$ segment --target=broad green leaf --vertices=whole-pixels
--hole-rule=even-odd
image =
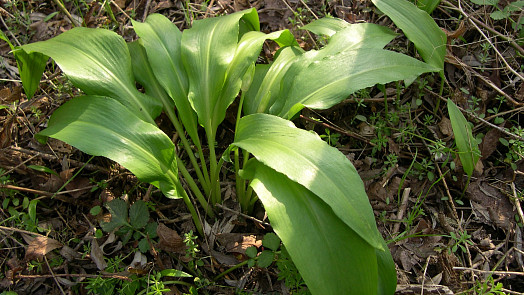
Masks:
[[[145,203],[141,200],[137,200],[136,202],[131,205],[129,212],[129,217],[131,226],[135,229],[141,229],[145,227],[146,226],[149,219],[149,212],[147,207]]]
[[[162,107],[159,101],[139,92],[136,88],[131,63],[130,55],[126,44],[122,37],[111,31],[103,29],[93,29],[77,27],[48,40],[25,45],[21,47],[27,53],[38,52],[51,57],[57,63],[73,84],[89,95],[109,96],[117,100],[146,121],[154,123],[153,119],[160,114]]]
[[[132,61],[132,67],[133,71],[136,81],[140,83],[145,90],[146,94],[152,97],[159,98],[162,102],[165,109],[170,108],[174,108],[174,104],[173,100],[169,97],[160,84],[156,78],[154,74],[149,61],[147,57],[147,54],[144,48],[138,40],[133,42],[127,43],[130,54]]]
[[[330,206],[309,190],[280,173],[258,162],[252,161],[242,175],[253,179],[251,184],[263,204],[275,233],[281,238],[284,245],[312,294],[377,294],[379,289],[377,257],[373,248],[355,232],[337,217]],[[394,294],[394,284],[389,284],[382,289],[384,294]]]
[[[305,52],[299,47],[291,46],[282,49],[279,53],[279,55],[271,65],[257,64],[255,68],[255,78],[249,89],[245,94],[244,105],[244,114],[251,114],[259,112],[268,112],[269,108],[276,100],[279,94],[282,80],[286,72],[296,59],[299,56]]]
[[[471,127],[462,113],[454,103],[449,98],[447,101],[447,106],[454,135],[455,140],[458,150],[458,154],[464,170],[471,178],[476,164],[480,157],[480,151],[476,140],[472,133]]]
[[[245,26],[258,28],[258,17],[255,9],[251,9],[220,17],[204,19],[195,22],[192,28],[184,31],[182,38],[182,58],[189,80],[188,98],[193,108],[198,115],[199,122],[203,125],[207,133],[213,133],[220,122],[219,118],[214,117],[215,109],[224,107],[219,102],[224,86],[230,64],[234,58],[239,38],[240,27],[239,22],[243,18],[249,23]]]
[[[347,27],[349,23],[343,20],[338,18],[328,17],[324,17],[324,18],[316,20],[300,28],[306,30],[307,30],[315,34],[320,35],[324,35],[330,37],[340,30]]]
[[[212,119],[214,120],[213,126],[217,126],[225,117],[226,111],[229,106],[234,100],[238,94],[242,83],[242,78],[250,66],[254,64],[260,53],[263,44],[265,40],[273,40],[281,46],[299,46],[291,33],[287,30],[267,34],[256,31],[248,32],[242,36],[235,52],[235,55],[228,68],[226,74],[226,79],[220,96],[215,106]]]
[[[326,109],[338,103],[357,90],[372,86],[378,83],[384,84],[390,82],[404,79],[419,75],[424,72],[439,71],[439,69],[405,55],[390,51],[379,49],[368,48],[355,50],[345,51],[312,63],[295,76],[291,85],[286,85],[290,90],[285,96],[278,99],[285,102],[281,110],[271,109],[271,112],[285,118],[291,118],[305,106],[315,109]]]
[[[254,155],[258,160],[307,188],[328,204],[339,218],[373,247],[383,249],[382,239],[376,227],[374,216],[361,180],[356,170],[348,159],[340,152],[323,141],[315,134],[297,128],[289,121],[275,116],[264,114],[253,114],[240,119],[235,139],[234,145],[246,150]]]
[[[49,57],[43,54],[39,53],[27,53],[23,50],[19,49],[14,49],[13,54],[17,62],[20,77],[23,85],[24,91],[28,99],[31,99],[39,86],[40,80],[45,69],[46,64],[49,58]]]
[[[280,82],[281,88],[276,98],[272,98],[272,104],[269,108],[269,113],[290,118],[304,106],[300,104],[296,104],[306,99],[305,94],[310,95],[318,90],[324,92],[325,96],[317,99],[326,99],[326,104],[322,108],[330,106],[340,101],[356,90],[379,83],[389,73],[383,73],[390,68],[373,68],[380,63],[391,66],[389,59],[393,53],[381,49],[386,45],[397,35],[390,30],[374,24],[348,24],[343,28],[338,30],[330,39],[327,46],[317,51],[313,50],[296,57]],[[346,85],[334,85],[338,83],[343,83],[353,78],[352,74],[361,73],[368,69],[372,72],[366,72],[368,78],[364,84]],[[409,77],[415,76],[413,66],[416,61],[404,55],[400,60],[411,61],[406,68],[401,68],[404,64],[395,65],[397,71]],[[323,22],[319,20],[312,23],[314,29],[318,32]],[[363,61],[373,60],[371,65],[365,64],[358,60],[363,55]],[[301,83],[296,82],[298,77],[304,77]],[[427,72],[428,66],[418,62],[419,66],[425,67]],[[295,106],[293,113],[286,114]],[[306,82],[311,76],[315,76],[315,78]],[[399,77],[395,79],[387,79],[393,81],[403,78]],[[366,74],[358,78],[362,81]],[[310,85],[310,81],[318,82]],[[418,73],[425,71],[419,69]],[[332,67],[334,62],[336,66]]]
[[[331,35],[327,45],[319,51],[313,50],[307,53],[313,55],[317,61],[327,56],[336,54],[343,51],[350,50],[354,50],[362,48],[372,48],[381,49],[398,35],[386,27],[370,23],[365,23],[351,24],[347,23],[344,27],[335,32]],[[318,23],[325,19],[325,18],[315,21],[303,27],[304,30],[312,27],[315,31],[314,33],[318,31],[323,32],[318,28],[321,27]],[[340,20],[338,21],[346,23],[345,22],[346,21]]]
[[[394,22],[404,33],[410,41],[414,43],[424,61],[436,67],[442,71],[444,66],[444,61],[446,53],[446,35],[438,26],[428,13],[419,9],[413,4],[406,0],[372,0],[374,4]]]
[[[174,102],[178,110],[179,116],[186,130],[195,143],[199,143],[198,136],[196,115],[187,98],[189,86],[187,75],[182,62],[181,49],[181,44],[182,34],[178,28],[164,16],[159,14],[153,14],[148,16],[145,23],[133,21],[133,27],[146,51],[150,63],[154,73],[159,82]]]
[[[106,204],[111,214],[111,218],[110,222],[102,223],[101,225],[105,232],[109,232],[113,231],[119,227],[129,225],[128,220],[128,205],[124,200],[120,199],[115,199]]]
[[[97,156],[104,156],[117,162],[132,172],[142,181],[150,183],[161,189],[166,196],[173,198],[178,198],[173,181],[176,181],[178,175],[174,151],[174,146],[170,139],[155,125],[150,124],[142,120],[134,113],[115,100],[106,97],[92,96],[76,97],[62,106],[54,112],[48,123],[49,127],[37,134],[36,137],[41,141],[48,137],[52,137],[63,141],[89,154]]]
[[[378,294],[393,294],[396,288],[397,282],[397,275],[394,261],[385,241],[382,241],[384,250],[386,251],[375,249],[375,253],[377,258],[378,272]]]

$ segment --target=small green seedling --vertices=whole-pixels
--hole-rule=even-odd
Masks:
[[[158,225],[156,222],[149,222],[149,212],[146,203],[140,200],[137,201],[130,206],[122,199],[115,199],[106,204],[111,214],[111,218],[110,222],[102,223],[101,226],[103,230],[107,232],[116,231],[117,234],[123,237],[122,240],[125,245],[132,238],[138,241],[138,249],[145,254],[150,248],[148,238],[154,238],[157,236],[156,229]]]
[[[280,239],[273,233],[267,233],[264,237],[262,244],[266,249],[259,253],[258,252],[256,247],[252,246],[246,249],[246,254],[249,258],[248,262],[248,266],[252,268],[256,264],[258,267],[265,268],[269,267],[273,262],[277,256],[277,251],[280,246]]]

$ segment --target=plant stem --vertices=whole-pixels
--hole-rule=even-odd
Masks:
[[[191,214],[197,230],[201,236],[205,236],[204,235],[202,224],[194,207],[186,192],[182,186],[178,178],[178,176],[171,172],[168,172],[169,177],[172,179],[175,185],[178,194],[182,196],[182,198],[184,201]]]
[[[246,200],[245,189],[245,185],[244,180],[240,177],[239,172],[240,168],[239,159],[239,149],[237,148],[234,152],[234,158],[235,174],[236,188],[236,192],[237,198],[241,206],[241,210],[245,213],[249,213],[246,211],[248,210],[247,205],[249,202],[249,200]]]
[[[179,137],[185,150],[189,157],[191,163],[193,167],[201,185],[206,192],[209,191],[210,186],[209,181],[207,181],[200,168],[189,143],[186,137],[185,138],[185,133],[183,128],[178,119],[174,111],[171,107],[164,107],[167,113],[167,114],[174,126],[176,131],[179,135]],[[199,154],[201,158],[201,162],[205,163],[205,159],[203,155],[200,142],[199,144],[198,142],[197,147],[199,150]],[[205,167],[205,164],[202,165]]]
[[[206,133],[208,141],[209,150],[210,170],[210,197],[214,204],[221,203],[220,193],[220,189],[219,174],[217,170],[218,165],[217,164],[217,160],[215,152],[215,131],[210,128],[206,128]]]
[[[247,264],[249,260],[246,260],[228,269],[217,276],[212,280],[215,281],[216,281],[227,274]]]
[[[209,204],[208,202],[189,173],[181,160],[177,157],[178,166],[181,173],[184,178],[189,186],[191,190],[195,195],[197,199],[200,203],[209,217],[214,218],[214,214],[212,210],[209,208]]]

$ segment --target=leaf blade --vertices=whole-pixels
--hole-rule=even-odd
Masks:
[[[447,101],[447,106],[454,135],[456,144],[459,151],[459,157],[465,172],[471,177],[473,173],[476,164],[480,158],[480,150],[477,142],[472,133],[471,127],[462,113],[454,103],[449,98]]]
[[[438,26],[429,14],[424,11],[419,9],[413,4],[405,0],[372,0],[376,7],[377,7],[389,17],[390,17],[393,21],[405,34],[409,40],[413,42],[423,59],[428,63],[442,70],[444,67],[444,61],[446,53],[446,35]]]
[[[57,63],[73,84],[89,95],[98,95],[112,97],[141,116],[146,121],[153,122],[153,118],[160,114],[162,107],[160,102],[139,92],[136,88],[131,65],[131,61],[127,46],[123,38],[111,31],[100,29],[93,29],[76,27],[49,40],[28,44],[21,47],[26,53],[39,52],[51,57]]]
[[[335,148],[331,147],[317,136],[307,131],[296,128],[291,122],[275,116],[264,114],[253,114],[242,118],[239,122],[234,145],[246,150],[253,154],[258,160],[304,186],[317,195],[332,208],[339,218],[371,245],[379,249],[383,248],[382,239],[376,227],[374,216],[361,180],[351,162]]]
[[[177,198],[176,189],[172,179],[176,179],[177,169],[174,151],[174,146],[170,139],[156,126],[143,121],[127,108],[115,100],[106,97],[94,96],[83,96],[71,100],[55,111],[49,121],[49,127],[36,135],[37,139],[43,141],[47,137],[52,137],[63,141],[89,154],[97,156],[103,156],[116,161],[136,175],[140,180],[153,184],[161,189],[167,197]]]
[[[246,175],[250,174],[253,179],[251,186],[255,189],[267,212],[274,230],[282,240],[287,250],[308,286],[313,294],[377,294],[378,272],[375,253],[373,248],[363,240],[334,214],[330,207],[307,189],[272,169],[258,162],[251,162],[247,168]]]

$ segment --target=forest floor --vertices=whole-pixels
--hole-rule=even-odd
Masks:
[[[393,83],[385,85],[385,92],[375,87],[359,91],[331,109],[322,111],[304,110],[294,124],[316,132],[350,159],[363,179],[379,228],[391,251],[397,268],[398,294],[524,294],[524,276],[523,215],[520,203],[524,201],[524,129],[520,123],[524,108],[524,18],[523,1],[443,0],[431,15],[448,37],[444,85],[442,91],[439,74],[424,74],[407,87]],[[34,134],[43,129],[52,112],[79,92],[53,63],[49,63],[34,98],[29,101],[24,93],[15,60],[7,43],[0,41],[0,270],[0,291],[13,291],[17,294],[234,294],[307,294],[307,288],[289,260],[284,259],[266,268],[242,266],[215,280],[218,275],[246,259],[245,249],[250,246],[261,247],[262,238],[271,231],[262,206],[257,206],[253,216],[241,215],[226,171],[221,187],[227,200],[221,207],[217,221],[207,220],[220,233],[211,245],[193,233],[194,227],[183,201],[167,199],[117,164],[101,157],[93,158],[64,143],[54,140],[43,146],[34,139]],[[0,0],[0,26],[9,41],[16,46],[49,39],[74,27],[73,22],[91,28],[105,28],[116,32],[128,41],[136,39],[130,19],[143,21],[148,14],[160,13],[172,20],[181,30],[189,27],[194,20],[257,7],[263,32],[290,29],[305,49],[315,47],[315,41],[299,27],[328,14],[351,22],[371,22],[390,27],[400,34],[386,48],[417,57],[415,49],[396,27],[367,0],[346,1],[280,0],[255,1],[243,0],[178,1],[162,0],[74,0],[38,1]],[[149,216],[157,225],[158,236],[149,240],[150,251],[138,252],[138,241],[123,242],[123,237],[100,230],[100,222],[112,218],[103,205],[118,197],[146,200]],[[470,180],[459,163],[448,160],[441,151],[454,146],[452,129],[445,102],[451,98],[464,112],[480,145],[481,157]],[[188,269],[188,263],[202,264],[192,277],[167,280],[166,269]],[[233,138],[226,125],[218,138],[218,148],[226,148]],[[271,59],[274,47],[264,46],[261,59]]]

